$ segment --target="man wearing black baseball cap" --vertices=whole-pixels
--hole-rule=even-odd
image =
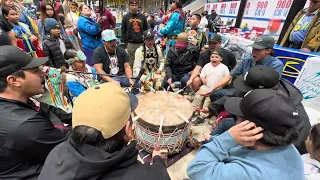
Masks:
[[[152,70],[153,69],[154,69],[156,74],[160,75],[162,73],[160,72],[164,70],[164,57],[163,59],[161,48],[155,44],[155,39],[154,41],[155,33],[150,29],[143,32],[143,37],[144,41],[143,45],[138,48],[135,53],[135,59],[133,67],[133,73],[134,77],[137,77],[142,67],[147,64],[153,66]]]
[[[238,116],[248,119],[234,126],[227,131],[220,135],[211,137],[211,141],[201,147],[197,154],[195,159],[190,163],[187,170],[188,176],[192,179],[245,179],[259,179],[263,180],[276,179],[282,179],[299,180],[304,179],[304,169],[302,160],[297,150],[292,144],[299,134],[296,125],[299,120],[299,114],[295,105],[287,98],[278,93],[276,90],[264,89],[257,89],[248,92],[244,98],[239,98],[233,97],[228,99],[225,104],[225,109],[229,112]]]
[[[294,103],[297,108],[299,115],[299,123],[297,124],[297,128],[299,131],[299,136],[294,143],[301,155],[307,153],[304,141],[305,141],[308,135],[311,128],[311,124],[310,123],[309,118],[302,104],[303,97],[301,93],[298,88],[288,81],[284,79],[280,79],[279,74],[275,70],[270,67],[262,66],[257,66],[253,67],[243,76],[238,77],[233,83],[235,89],[244,93],[246,93],[254,89],[272,89],[277,90],[277,92],[289,98]]]
[[[222,41],[222,37],[218,34],[214,34],[214,35],[210,37],[208,41],[209,47],[209,49],[201,53],[197,61],[197,64],[192,73],[191,77],[187,83],[188,86],[192,84],[192,88],[196,93],[198,91],[200,86],[201,86],[201,82],[199,76],[200,73],[202,69],[206,64],[210,62],[210,57],[213,51],[217,49],[221,49],[222,51],[223,56],[222,63],[227,66],[229,70],[231,70],[235,67],[237,63],[236,59],[234,55],[231,51],[221,48]]]
[[[235,69],[232,70],[229,75],[222,79],[217,83],[208,91],[203,95],[210,95],[211,102],[219,104],[216,101],[220,99],[221,97],[226,96],[233,96],[236,92],[235,88],[221,89],[228,85],[230,81],[236,78],[237,76],[244,75],[248,72],[251,67],[258,66],[267,66],[272,68],[278,72],[280,77],[281,77],[284,64],[278,59],[272,56],[273,54],[273,47],[275,42],[273,38],[269,36],[263,36],[256,39],[254,43],[251,45],[253,48],[252,52],[252,56],[245,59],[238,64]],[[220,112],[215,112],[216,114]]]
[[[71,122],[71,114],[68,114],[61,110],[43,103],[40,103],[30,98],[35,95],[40,94],[44,92],[44,87],[42,84],[45,74],[39,67],[47,62],[48,58],[33,58],[19,48],[12,46],[1,46],[0,51],[0,142],[0,179],[36,179],[40,172],[43,164],[49,152],[58,144],[66,140],[70,131],[64,127],[63,123],[68,124]]]

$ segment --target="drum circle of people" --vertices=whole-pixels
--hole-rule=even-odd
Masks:
[[[274,54],[275,39],[270,36],[261,36],[256,38],[251,45],[251,54],[238,62],[233,52],[222,47],[223,37],[217,33],[221,18],[213,9],[209,15],[207,10],[198,15],[182,11],[183,1],[173,0],[169,9],[165,14],[161,8],[158,14],[150,13],[148,18],[141,10],[139,0],[128,0],[128,13],[122,17],[121,27],[117,27],[116,19],[107,6],[100,11],[91,5],[69,0],[48,3],[44,1],[36,7],[28,0],[23,3],[15,0],[1,0],[0,36],[0,179],[139,179],[143,178],[165,180],[170,179],[167,161],[187,148],[197,151],[195,156],[189,163],[185,172],[191,180],[222,179],[286,179],[295,180],[320,178],[320,124],[311,126],[308,115],[302,103],[303,97],[298,88],[282,77],[284,65]],[[279,44],[306,52],[319,51],[319,0],[310,0],[310,6],[298,13]],[[193,137],[192,129],[206,125],[211,134],[201,134],[204,140]],[[151,159],[150,163],[139,157],[142,150],[146,152]],[[49,93],[50,103],[43,103],[39,97]],[[162,120],[150,129],[147,118],[153,118],[152,122]],[[179,120],[179,125],[173,125],[167,122],[174,117]],[[210,36],[206,35],[208,31],[216,33]],[[123,37],[118,37],[117,28]],[[160,99],[163,107],[159,108]]]

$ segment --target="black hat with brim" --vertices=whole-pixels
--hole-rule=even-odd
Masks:
[[[236,89],[239,91],[243,92],[247,92],[253,89],[255,89],[251,87],[246,84],[243,79],[244,79],[244,76],[239,76],[233,81],[233,85],[235,88]]]
[[[258,126],[277,135],[285,135],[289,129],[294,128],[299,121],[299,113],[295,105],[292,100],[282,95],[275,90],[269,89],[255,89],[250,91],[242,98],[236,98],[232,97],[227,100],[224,107],[230,113],[242,117],[246,117],[249,121],[254,122]]]
[[[0,51],[0,75],[1,77],[5,77],[14,73],[20,70],[24,70],[33,68],[38,67],[44,64],[48,61],[48,57],[38,58],[34,58],[21,49],[14,46],[8,45],[4,46],[1,46]]]
[[[233,85],[236,90],[243,92],[247,92],[254,89],[272,89],[278,85],[280,80],[280,76],[278,72],[272,68],[271,67],[263,66],[255,66],[251,68],[250,68],[248,72],[243,76],[239,76],[233,81]]]
[[[254,42],[251,46],[252,48],[260,50],[264,49],[268,49],[271,48],[271,50],[274,46],[275,42],[274,38],[273,38],[269,36],[263,36],[256,38],[256,40]]]
[[[240,108],[240,106],[241,100],[244,98],[233,97],[228,98],[225,102],[224,107],[226,111],[232,114],[237,116],[244,117],[244,116]]]

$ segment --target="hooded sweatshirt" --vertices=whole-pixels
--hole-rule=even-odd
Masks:
[[[128,13],[123,17],[122,22],[121,30],[122,34],[122,40],[123,42],[138,43],[143,43],[143,32],[147,30],[148,30],[148,23],[146,17],[142,14],[139,13],[137,14]]]
[[[298,128],[299,132],[299,136],[297,140],[293,143],[300,153],[300,154],[304,154],[307,153],[305,145],[305,140],[307,139],[311,126],[308,115],[307,114],[302,104],[303,97],[298,88],[293,85],[292,83],[287,80],[283,79],[281,79],[277,90],[279,92],[284,96],[290,99],[295,104],[299,114],[300,120],[296,126]]]
[[[275,148],[267,150],[256,150],[246,147],[237,144],[235,140],[228,131],[227,131],[220,135],[214,136],[211,142],[201,146],[197,153],[195,158],[190,163],[187,169],[187,173],[190,179],[195,180],[304,180],[303,165],[302,160],[296,148],[292,145],[275,147]]]
[[[298,150],[300,154],[304,154],[308,152],[307,151],[305,145],[305,140],[307,139],[311,126],[308,115],[307,114],[302,103],[303,97],[298,88],[293,85],[292,83],[287,80],[283,79],[281,79],[278,86],[275,89],[282,95],[290,99],[295,105],[298,111],[298,112],[300,119],[296,126],[297,130],[298,128],[299,134],[298,139],[293,143]],[[219,104],[224,104],[224,103],[228,97],[226,96],[219,100]],[[238,94],[238,96],[244,96],[244,92],[243,94]]]
[[[79,179],[92,180],[100,179],[121,180],[147,179],[158,180],[165,180],[170,179],[164,161],[158,156],[154,156],[153,165],[143,164],[137,160],[138,151],[136,148],[136,141],[131,141],[131,143],[123,148],[119,151],[113,153],[109,153],[89,144],[84,144],[80,145],[76,143],[70,138],[65,142],[60,144],[53,149],[48,156],[42,170],[38,180],[75,180]]]

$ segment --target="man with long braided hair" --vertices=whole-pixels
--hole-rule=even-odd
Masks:
[[[137,77],[142,67],[143,68],[145,69],[145,74],[142,78],[143,83],[144,82],[151,82],[149,83],[144,83],[146,86],[145,90],[150,88],[147,87],[149,86],[153,86],[154,84],[154,79],[155,75],[159,75],[162,73],[160,72],[164,70],[164,58],[163,58],[161,50],[159,46],[156,46],[154,38],[155,37],[155,33],[151,30],[146,30],[148,31],[144,31],[143,35],[144,41],[143,45],[136,50],[135,55],[135,59],[133,69],[133,74],[136,78]]]

